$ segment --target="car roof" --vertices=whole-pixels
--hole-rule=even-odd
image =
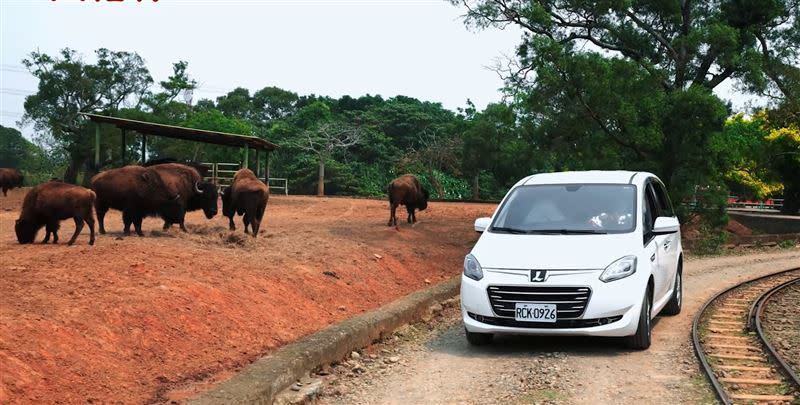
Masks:
[[[557,172],[536,174],[528,177],[516,185],[566,184],[584,184],[588,183],[603,184],[641,184],[647,177],[655,177],[651,174],[646,172],[622,171],[604,171],[595,170],[591,171],[575,171]]]

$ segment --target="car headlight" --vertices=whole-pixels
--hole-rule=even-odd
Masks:
[[[623,257],[615,261],[605,268],[599,278],[602,282],[609,282],[621,279],[629,276],[635,273],[637,262],[637,257],[632,255]]]
[[[483,274],[482,269],[478,261],[472,254],[468,254],[465,258],[464,263],[464,275],[472,279],[477,281],[483,279]]]

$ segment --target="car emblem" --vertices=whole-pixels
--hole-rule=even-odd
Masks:
[[[544,282],[547,278],[547,271],[545,270],[531,270],[531,274],[530,279],[531,282]]]

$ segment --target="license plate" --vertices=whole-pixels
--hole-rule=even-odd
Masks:
[[[517,303],[515,306],[515,321],[555,323],[557,319],[557,306],[554,304],[539,304]]]

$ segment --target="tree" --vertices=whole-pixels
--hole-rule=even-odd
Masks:
[[[317,196],[325,196],[325,191],[324,181],[325,175],[325,165],[327,160],[337,151],[344,151],[362,142],[363,134],[361,129],[344,122],[333,120],[320,123],[313,129],[304,131],[297,144],[300,148],[315,155],[318,163],[318,177]]]
[[[17,129],[0,126],[0,167],[11,168],[15,168],[21,170],[25,176],[25,183],[34,185],[53,177],[53,171],[54,167],[53,163],[45,151],[38,146],[25,139]]]
[[[520,0],[466,0],[453,2],[467,7],[466,23],[479,27],[516,25],[524,31],[515,59],[500,69],[507,79],[507,91],[520,102],[523,120],[534,124],[538,149],[543,145],[555,146],[561,151],[554,160],[566,158],[568,162],[553,162],[561,167],[566,163],[572,167],[641,169],[654,171],[667,183],[674,200],[683,201],[699,184],[715,191],[720,181],[721,151],[714,147],[728,113],[726,105],[710,92],[726,79],[735,79],[753,91],[766,90],[770,81],[780,87],[796,74],[796,49],[798,0],[725,0],[710,2],[677,1],[673,2],[577,2],[565,0],[524,1]]]
[[[92,154],[93,133],[79,112],[111,113],[126,103],[137,105],[148,90],[153,81],[141,57],[135,53],[111,51],[102,47],[95,52],[97,60],[94,64],[86,63],[71,49],[65,47],[57,58],[43,53],[33,52],[22,62],[39,81],[38,90],[35,94],[26,97],[24,105],[25,113],[22,119],[22,124],[33,123],[39,139],[52,148],[63,150],[70,159],[62,180],[72,183],[76,182],[78,172]]]

